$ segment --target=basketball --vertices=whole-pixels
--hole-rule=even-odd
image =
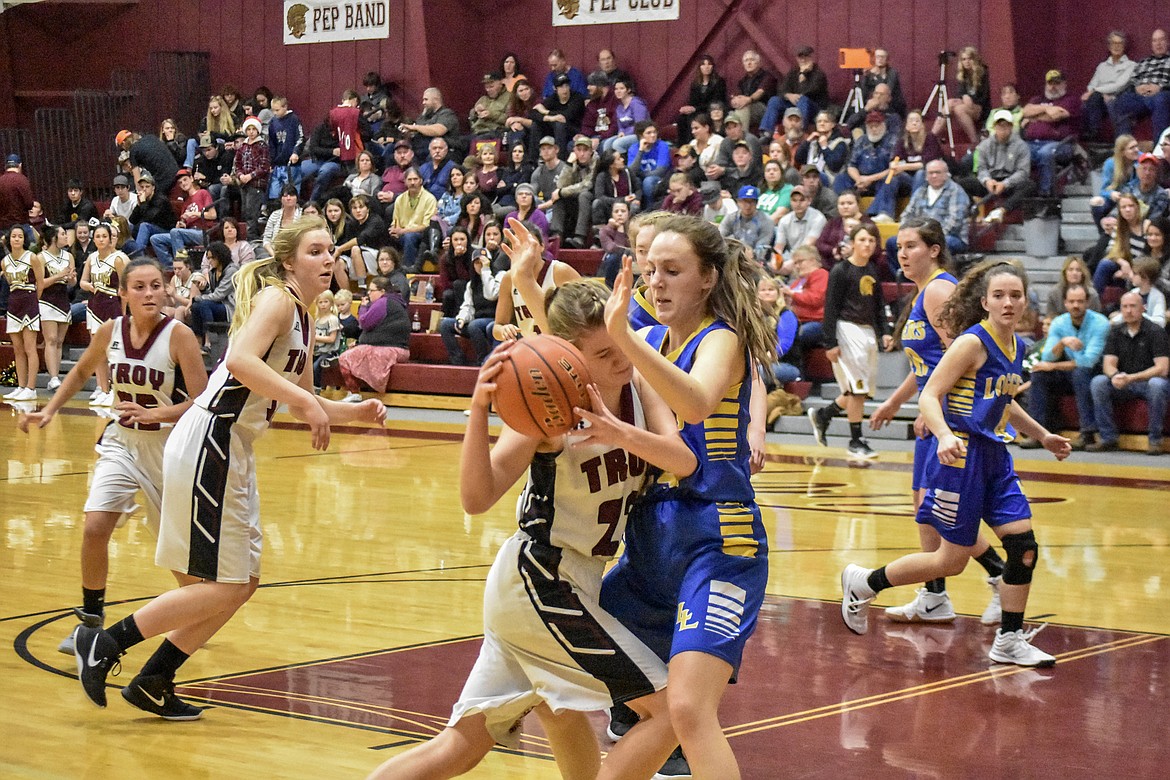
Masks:
[[[592,382],[580,351],[567,341],[551,335],[536,335],[520,339],[512,349],[496,378],[495,406],[497,414],[511,428],[527,436],[549,438],[567,433],[577,424],[578,418],[573,412],[574,407],[592,409],[586,387]]]

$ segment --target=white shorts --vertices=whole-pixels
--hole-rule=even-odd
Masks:
[[[876,376],[877,370],[878,348],[875,333],[872,327],[844,321],[838,321],[836,334],[840,353],[837,361],[832,363],[834,376],[843,393],[866,396],[873,394],[871,383]]]
[[[259,499],[255,483],[255,463],[250,439],[242,438],[229,420],[219,418],[194,405],[179,420],[166,445],[163,461],[164,483],[160,529],[155,561],[158,566],[205,579],[230,583],[247,583],[251,577],[259,577],[262,536],[259,521]]]
[[[71,322],[71,315],[69,311],[63,311],[52,305],[40,300],[39,305],[40,318],[42,321],[63,323],[68,324]]]
[[[600,562],[566,551],[536,544],[522,532],[505,541],[487,578],[484,600],[484,643],[447,725],[452,726],[467,714],[484,713],[489,732],[497,742],[509,747],[517,746],[520,722],[529,711],[544,702],[555,712],[566,710],[588,712],[607,709],[616,701],[628,701],[666,687],[666,664],[617,620],[598,605],[602,568]]]
[[[114,512],[122,515],[117,525],[122,525],[139,507],[135,500],[139,491],[143,494],[146,513],[146,525],[152,533],[158,535],[163,479],[163,453],[170,428],[159,431],[136,431],[123,428],[112,421],[104,430],[94,449],[100,455],[94,467],[88,496],[84,508],[84,512]]]

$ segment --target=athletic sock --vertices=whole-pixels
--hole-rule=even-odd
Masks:
[[[862,439],[862,422],[849,422],[851,440],[855,442],[860,442]]]
[[[936,594],[943,594],[946,590],[945,578],[936,578],[925,583],[925,587],[928,592]]]
[[[106,630],[118,645],[120,650],[124,652],[145,639],[136,625],[133,613]]]
[[[845,410],[837,404],[835,400],[828,405],[821,408],[821,413],[825,419],[831,419],[842,414]]]
[[[997,552],[994,547],[989,547],[985,552],[974,559],[985,569],[989,576],[994,577],[1001,576],[1004,570],[1004,561]]]
[[[168,680],[173,680],[179,668],[190,656],[165,638],[161,645],[142,667],[140,674],[144,676],[159,675]]]
[[[1005,633],[1022,630],[1023,626],[1024,612],[1009,612],[1005,610],[1002,612],[1001,631]]]
[[[83,611],[90,615],[96,615],[100,616],[104,614],[104,610],[105,588],[95,589],[88,589],[83,587]]]
[[[892,586],[886,575],[886,567],[883,566],[872,571],[868,576],[867,583],[872,590],[876,593]]]

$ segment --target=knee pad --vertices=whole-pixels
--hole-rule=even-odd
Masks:
[[[1022,533],[1005,535],[1001,540],[1006,554],[1006,560],[1002,577],[1003,583],[1011,585],[1025,585],[1031,583],[1038,556],[1038,547],[1032,529]]]

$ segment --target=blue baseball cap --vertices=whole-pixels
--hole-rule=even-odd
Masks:
[[[757,187],[750,185],[744,185],[739,190],[737,194],[737,199],[742,199],[759,200],[759,190]]]
[[[15,167],[21,165],[21,157],[17,154],[9,154],[6,159],[6,167]]]

